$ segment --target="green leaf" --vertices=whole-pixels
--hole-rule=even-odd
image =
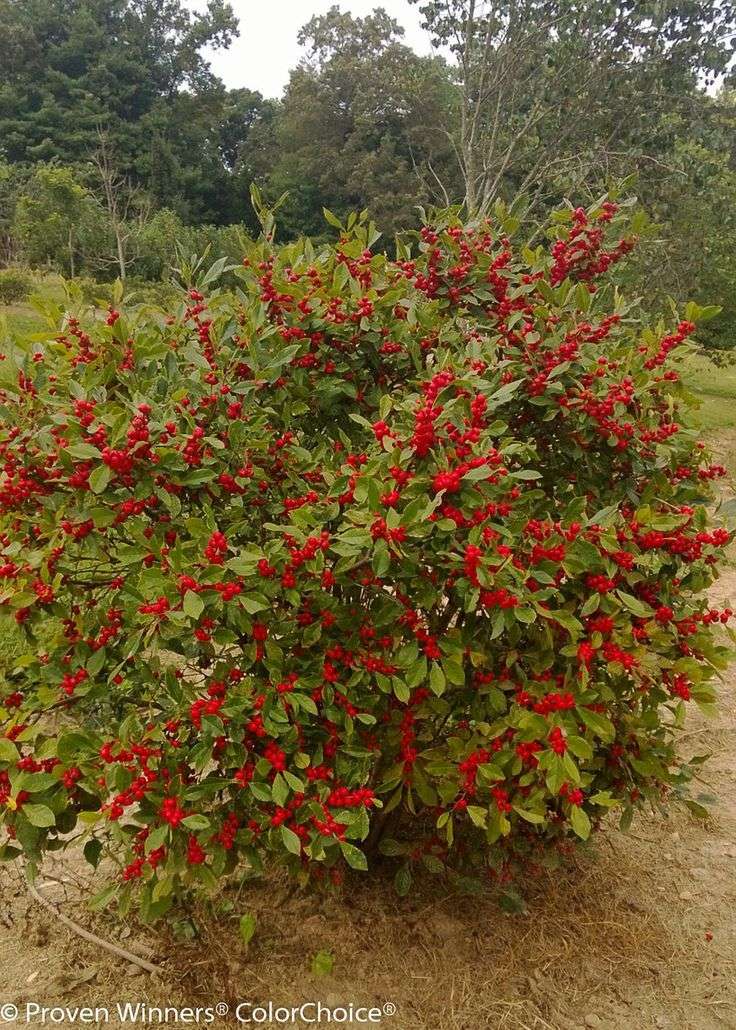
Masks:
[[[18,783],[18,787],[30,793],[41,793],[46,791],[51,787],[58,785],[59,781],[52,773],[24,773]]]
[[[587,313],[591,305],[591,296],[590,292],[584,283],[578,282],[574,291],[574,296],[576,304],[583,313]]]
[[[484,480],[489,478],[494,474],[494,470],[488,466],[480,466],[480,467],[472,469],[465,473],[463,479],[471,482]]]
[[[591,614],[597,609],[600,603],[600,593],[593,593],[588,598],[580,611],[581,618]]]
[[[708,305],[700,307],[694,320],[698,322],[702,322],[710,320],[720,314],[723,309],[720,305]]]
[[[11,741],[6,738],[0,738],[0,761],[15,764],[20,757],[16,747]]]
[[[166,824],[151,831],[145,841],[145,852],[148,854],[162,846],[168,838],[170,826]]]
[[[411,888],[412,882],[412,874],[409,866],[405,863],[397,872],[394,878],[394,887],[397,893],[401,897],[405,897]]]
[[[86,842],[83,850],[84,858],[93,868],[97,868],[102,850],[102,842],[96,839],[91,839]]]
[[[515,812],[523,819],[533,824],[543,824],[545,821],[545,815],[529,810],[524,809],[516,805],[513,806]]]
[[[249,790],[257,800],[264,802],[270,802],[272,799],[270,786],[258,781],[252,781],[248,786]]]
[[[578,784],[581,782],[580,772],[569,751],[563,755],[561,759],[564,772],[571,782]]]
[[[239,926],[240,936],[246,946],[251,942],[256,930],[256,919],[254,915],[247,913],[240,917]]]
[[[205,606],[204,602],[198,594],[191,590],[187,590],[183,599],[183,611],[192,619],[198,620],[204,610]]]
[[[480,806],[472,805],[467,806],[467,813],[474,825],[481,828],[485,828],[488,814],[486,809]]]
[[[502,769],[491,763],[485,763],[478,766],[477,771],[481,779],[489,782],[493,782],[505,779],[505,775]]]
[[[556,611],[539,609],[539,614],[555,621],[560,625],[567,629],[573,639],[576,640],[582,631],[582,624],[569,611],[562,609]]]
[[[590,744],[582,737],[575,735],[571,735],[567,737],[567,744],[570,751],[577,757],[583,759],[589,759],[593,757],[593,750]]]
[[[407,684],[398,677],[394,676],[392,679],[393,692],[396,697],[402,704],[406,704],[410,698],[410,690]]]
[[[100,451],[98,448],[86,443],[79,443],[67,448],[67,451],[71,456],[83,459],[99,459],[100,455]]]
[[[80,752],[85,754],[91,749],[91,742],[85,735],[79,732],[73,731],[63,734],[58,740],[56,749],[57,757],[65,764],[77,764],[80,758]]]
[[[278,806],[283,807],[289,795],[289,787],[284,777],[278,772],[274,779],[271,792],[273,800]]]
[[[52,810],[44,805],[36,804],[24,804],[21,810],[26,819],[34,826],[42,828],[50,827],[55,825],[56,818]]]
[[[90,488],[94,494],[98,494],[102,493],[110,482],[112,472],[109,466],[103,464],[94,469],[90,474],[89,479]]]
[[[385,539],[378,539],[375,544],[372,562],[372,569],[376,576],[383,576],[388,571],[390,564],[390,557]]]
[[[552,754],[549,759],[546,777],[546,786],[550,793],[555,796],[559,794],[560,789],[567,778],[561,758],[557,754]]]
[[[597,736],[606,742],[610,742],[614,740],[615,736],[615,728],[612,722],[606,717],[587,708],[579,706],[576,710],[585,724]]]
[[[346,842],[341,842],[340,847],[343,856],[350,867],[357,870],[366,871],[368,867],[366,856],[360,849]]]
[[[343,227],[341,222],[337,216],[327,208],[323,206],[323,215],[326,221],[332,226],[342,231]]]
[[[621,803],[618,799],[611,797],[610,792],[608,791],[594,793],[588,800],[592,803],[606,807],[616,807]]]
[[[465,686],[465,673],[461,661],[456,658],[443,658],[441,663],[444,674],[448,682],[458,686]]]
[[[407,850],[407,846],[391,838],[384,838],[379,842],[378,849],[381,854],[390,857],[395,857],[405,854]]]
[[[286,849],[291,853],[295,855],[301,855],[301,841],[297,834],[286,826],[282,824],[281,829],[281,836]]]
[[[201,831],[209,829],[211,825],[210,820],[206,817],[200,814],[193,814],[182,819],[182,825],[194,831]]]
[[[490,404],[492,402],[493,406],[498,406],[506,402],[512,398],[517,391],[523,380],[519,379],[502,386],[492,394],[488,399]]]
[[[305,791],[305,785],[298,777],[286,770],[284,772],[276,775],[282,775],[285,780],[294,792],[299,793]]]
[[[107,656],[105,648],[103,647],[95,652],[87,662],[86,667],[89,676],[94,678],[96,676],[100,673],[105,664]]]
[[[417,659],[407,671],[406,676],[407,685],[411,688],[416,688],[422,683],[426,681],[428,668],[427,667],[427,658],[423,655]]]
[[[697,818],[706,819],[709,817],[710,813],[708,808],[689,798],[684,801],[686,806]]]
[[[515,888],[509,887],[502,892],[499,898],[499,905],[502,910],[511,914],[517,915],[526,913],[526,904],[524,898]]]
[[[653,616],[653,612],[651,608],[632,595],[617,589],[616,594],[626,608],[639,617],[645,618]]]
[[[429,687],[436,696],[442,695],[445,690],[446,684],[445,676],[441,667],[438,663],[432,662],[429,675]]]
[[[154,903],[162,899],[170,896],[174,887],[174,882],[172,876],[165,876],[156,882],[152,892],[152,900]]]
[[[623,832],[627,832],[630,828],[633,820],[634,812],[634,805],[626,805],[623,810],[619,822],[619,829]]]
[[[577,836],[586,841],[591,833],[591,823],[589,817],[582,807],[573,805],[570,814],[570,822],[573,829]]]
[[[117,893],[118,889],[118,885],[114,884],[105,888],[89,900],[88,907],[93,911],[100,911],[105,908]]]

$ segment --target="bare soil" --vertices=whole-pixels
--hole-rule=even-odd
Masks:
[[[63,883],[46,880],[41,890],[85,926],[162,965],[161,975],[143,974],[69,932],[28,896],[17,872],[0,866],[0,1005],[33,1001],[49,1006],[114,1006],[119,1000],[174,1007],[229,1004],[231,1015],[208,1024],[216,1028],[237,1025],[231,1014],[239,1001],[272,1002],[290,1006],[317,999],[329,1005],[395,1005],[396,1013],[381,1020],[384,1030],[703,1030],[736,1030],[736,667],[723,684],[717,718],[706,720],[693,709],[682,744],[683,754],[711,754],[703,770],[702,792],[715,797],[709,818],[701,821],[677,806],[664,815],[638,820],[626,836],[613,828],[601,834],[573,866],[532,885],[524,915],[505,915],[492,897],[465,897],[428,887],[402,901],[374,880],[353,885],[342,896],[293,893],[277,881],[269,893],[251,888],[237,900],[235,912],[254,912],[259,929],[248,951],[239,942],[235,918],[201,921],[197,939],[189,940],[86,912],[81,895],[86,875],[78,855],[67,854],[48,863],[47,871]],[[312,959],[322,949],[334,954],[334,972],[318,977],[311,972]],[[714,603],[736,597],[736,574],[729,572],[713,590]],[[106,1026],[123,1026],[112,1011]]]

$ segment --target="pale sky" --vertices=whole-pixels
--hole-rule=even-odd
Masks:
[[[207,52],[213,71],[231,88],[244,87],[257,90],[267,97],[279,97],[288,79],[289,71],[297,64],[303,53],[297,43],[297,33],[313,14],[325,13],[334,3],[342,10],[363,17],[380,5],[405,28],[404,42],[419,53],[426,54],[431,50],[427,34],[421,29],[419,9],[405,0],[229,0],[240,23],[240,35],[227,50]],[[199,6],[196,0],[191,0],[188,5],[195,9]]]

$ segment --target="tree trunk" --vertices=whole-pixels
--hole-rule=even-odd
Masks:
[[[75,262],[74,257],[73,234],[71,227],[68,234],[68,244],[70,267],[70,272],[71,278],[75,278]]]
[[[115,233],[117,249],[117,256],[121,281],[124,281],[126,277],[126,264],[124,246],[123,240],[121,234],[120,228],[116,223],[115,228]]]
[[[385,810],[376,813],[371,820],[371,827],[368,836],[362,846],[366,854],[370,857],[378,853],[379,846],[382,840],[387,834],[391,830],[397,825],[401,814],[401,806],[400,803],[397,807],[387,812]]]

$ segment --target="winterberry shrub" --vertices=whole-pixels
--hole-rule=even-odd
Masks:
[[[691,304],[679,321],[645,326],[612,285],[610,269],[634,244],[625,207],[606,199],[592,208],[559,211],[542,246],[511,245],[518,221],[501,205],[488,223],[468,228],[448,212],[399,244],[396,260],[374,251],[377,234],[365,218],[352,217],[334,245],[256,243],[236,271],[238,289],[217,288],[224,261],[199,274],[176,310],[113,306],[106,317],[50,311],[53,329],[7,346],[1,362],[0,590],[30,644],[0,692],[0,821],[5,859],[24,853],[32,870],[46,849],[81,840],[92,865],[103,855],[119,863],[119,877],[97,898],[157,916],[192,887],[214,888],[234,872],[258,871],[266,858],[283,861],[302,879],[341,879],[345,865],[362,870],[376,852],[396,859],[398,890],[407,890],[416,865],[447,875],[505,877],[552,860],[617,807],[626,823],[634,809],[682,791],[689,772],[674,751],[686,701],[714,702],[713,677],[727,656],[715,630],[731,613],[710,609],[704,596],[730,534],[708,522],[712,480],[722,474],[678,413],[688,398],[673,363],[703,312]]]

